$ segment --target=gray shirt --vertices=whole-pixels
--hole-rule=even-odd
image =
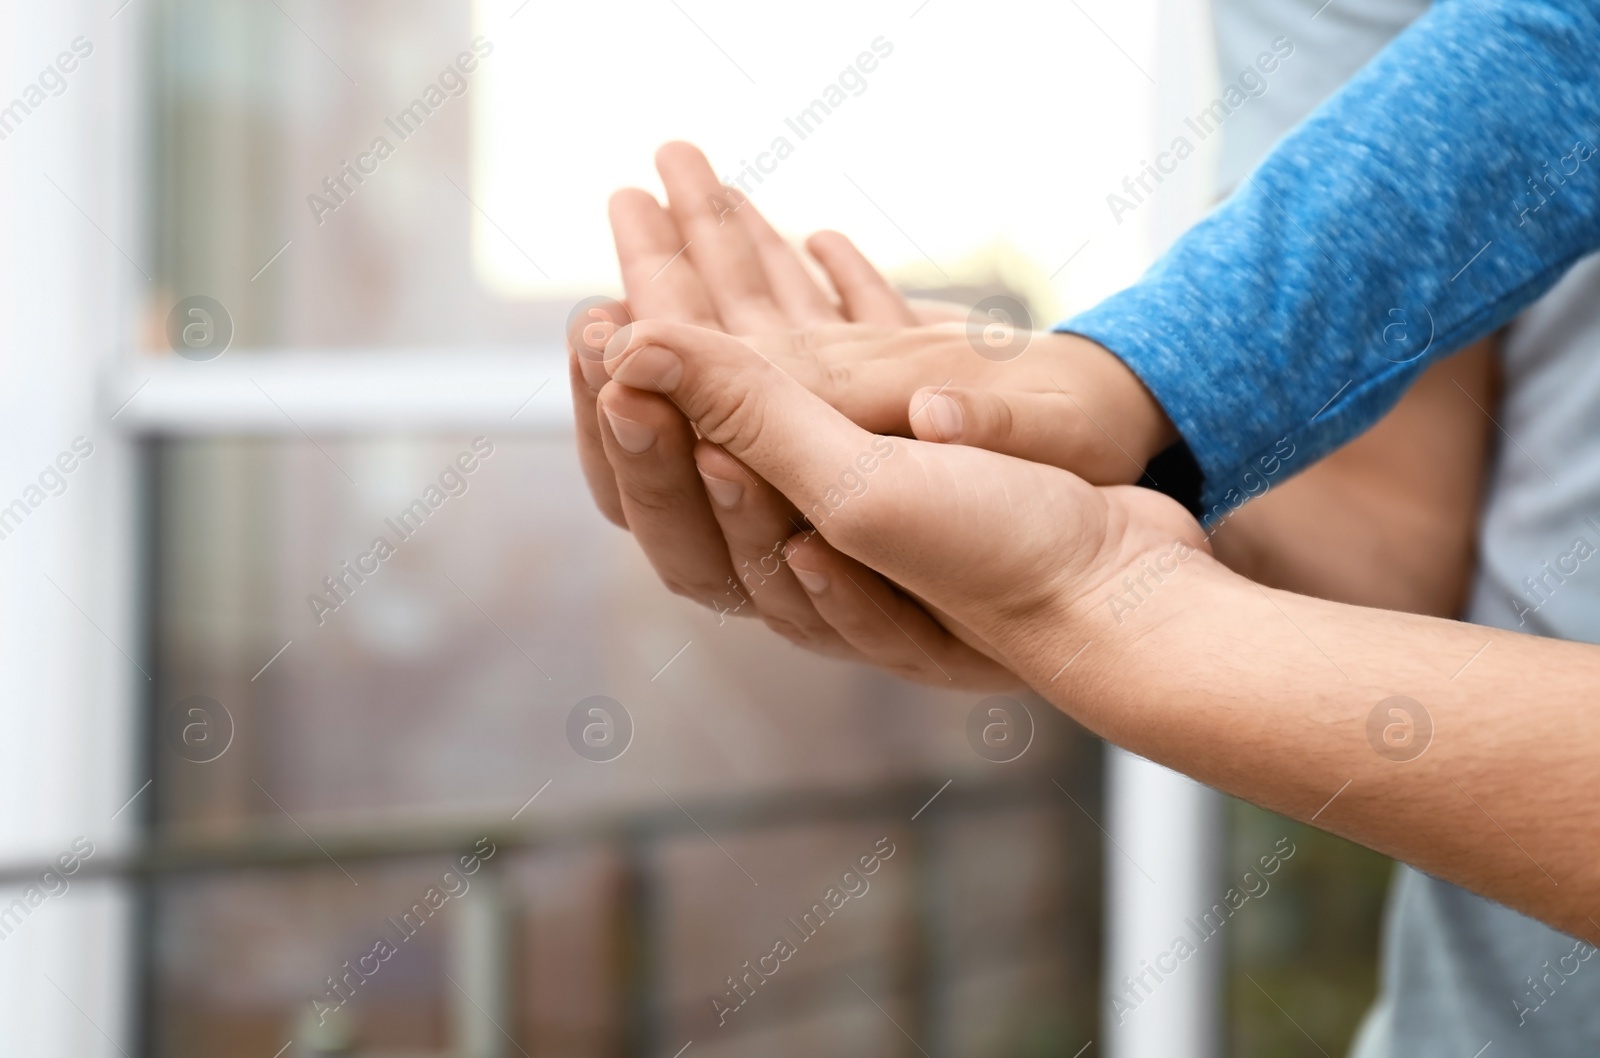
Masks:
[[[1585,259],[1510,327],[1501,353],[1506,392],[1495,416],[1502,430],[1481,517],[1479,555],[1466,619],[1478,624],[1600,644],[1600,259],[1599,255]],[[1600,963],[1594,947],[1450,884],[1401,866],[1392,886],[1383,942],[1380,994],[1354,1045],[1354,1058],[1576,1058],[1600,1053]],[[1239,111],[1224,129],[1221,186],[1229,189],[1294,125],[1428,7],[1423,0],[1213,0],[1220,73],[1225,81],[1275,37],[1287,35],[1297,45],[1262,97]]]

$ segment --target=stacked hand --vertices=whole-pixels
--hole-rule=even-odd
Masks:
[[[1365,595],[1424,610],[1458,593],[1394,591],[1444,556],[1442,585],[1459,582],[1468,555],[1485,434],[1478,393],[1490,392],[1492,359],[1481,348],[1439,365],[1374,431],[1275,490],[1228,519],[1230,532],[1277,511],[1244,537],[1219,535],[1219,554],[1270,582],[1259,585],[1217,563],[1199,526],[1169,498],[1128,485],[1173,431],[1139,382],[1105,350],[1072,336],[1036,336],[1019,359],[997,365],[979,355],[964,331],[903,302],[841,236],[817,235],[808,245],[827,277],[825,286],[745,202],[718,186],[698,152],[676,145],[658,155],[670,208],[637,191],[616,196],[612,217],[634,322],[574,353],[573,378],[586,471],[604,510],[634,533],[668,585],[722,611],[754,615],[812,648],[863,658],[928,683],[988,687],[1024,681],[1106,740],[1254,803],[1325,827],[1577,935],[1593,923],[1594,860],[1573,834],[1600,833],[1597,814],[1520,795],[1528,773],[1551,777],[1546,787],[1581,790],[1599,727],[1582,719],[1600,670],[1594,649],[1296,593],[1297,585],[1360,603]],[[1375,739],[1373,720],[1395,701],[1425,702],[1452,735],[1402,769]],[[1470,786],[1493,802],[1495,834]]]
[[[1037,635],[1032,653],[1013,641],[1048,626],[1059,639],[1086,603],[1104,615],[1106,589],[1149,552],[1203,546],[1200,529],[1174,503],[1141,489],[1091,487],[1136,480],[1147,460],[1171,440],[1171,427],[1140,383],[1108,351],[1072,335],[1036,335],[1019,359],[999,364],[978,355],[961,310],[907,303],[842,235],[821,232],[806,243],[832,290],[740,194],[720,186],[698,150],[674,143],[657,154],[669,208],[642,191],[622,191],[612,200],[612,222],[633,322],[605,345],[592,334],[573,343],[572,378],[582,460],[592,491],[609,518],[632,531],[668,587],[728,615],[757,615],[786,636],[818,651],[865,659],[924,682],[981,687],[1010,685],[1056,660]]]

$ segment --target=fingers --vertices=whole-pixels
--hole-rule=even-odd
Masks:
[[[972,446],[1066,469],[1090,481],[1115,482],[1137,480],[1144,468],[1067,393],[1032,393],[1014,390],[979,390],[927,387],[912,394],[909,417],[912,434],[920,440]]]
[[[627,526],[614,473],[604,450],[595,391],[580,368],[583,362],[579,353],[569,350],[569,380],[573,400],[580,466],[597,505],[608,520],[621,527]]]
[[[923,387],[952,385],[962,357],[976,359],[962,335],[925,328],[884,328],[873,325],[846,323],[804,331],[782,332],[745,338],[743,342],[853,421],[876,433],[906,434],[909,428],[907,415],[912,395]]]
[[[804,328],[841,323],[844,319],[839,308],[817,282],[793,246],[773,229],[767,220],[747,201],[737,212],[737,217],[746,228],[763,262],[774,298],[787,317],[791,327]]]
[[[670,213],[687,245],[686,254],[701,277],[724,327],[733,333],[748,334],[784,329],[788,323],[771,290],[763,261],[745,225],[736,219],[735,210],[745,204],[744,196],[722,187],[701,151],[683,142],[665,144],[656,154],[656,165],[668,192]]]
[[[951,635],[924,609],[869,568],[837,551],[813,532],[792,537],[788,548],[789,566],[806,590],[817,613],[849,644],[869,660],[913,681],[932,685],[978,689],[1009,689],[1021,683],[1014,674]]]
[[[636,189],[616,191],[609,202],[609,215],[624,284],[630,305],[640,317],[673,319],[713,327],[719,323],[715,307],[697,271],[681,259],[685,241],[673,219],[649,193]]]
[[[870,455],[875,442],[889,444],[853,424],[798,382],[738,339],[705,329],[665,321],[645,320],[619,331],[607,348],[605,366],[614,381],[626,386],[665,394],[707,437],[772,484],[806,513],[809,500],[820,500],[827,490],[836,488],[841,471],[850,471],[859,456]]]
[[[602,362],[605,348],[618,329],[631,321],[627,305],[604,298],[591,298],[579,303],[569,317],[566,338],[569,361],[569,375],[580,463],[592,494],[605,516],[615,524],[625,527],[626,523],[613,474],[605,456],[598,424],[596,401],[597,390],[608,381]]]
[[[878,271],[843,233],[822,231],[812,235],[806,242],[806,247],[826,271],[843,304],[845,317],[853,321],[899,326],[916,326],[919,321],[904,298]]]
[[[1017,686],[1016,676],[949,633],[923,608],[870,569],[839,553],[812,531],[796,532],[798,521],[790,504],[769,485],[754,477],[725,452],[703,440],[696,447],[696,459],[726,537],[737,578],[758,614],[772,627],[796,643],[821,652],[880,665],[913,680],[939,686],[998,688]]]
[[[696,462],[727,544],[728,554],[736,576],[757,614],[778,632],[802,646],[831,653],[853,655],[841,638],[818,613],[783,558],[790,537],[803,527],[792,505],[770,485],[755,476],[719,447],[702,439],[695,448]]]
[[[908,298],[908,306],[920,325],[949,324],[949,323],[966,324],[972,315],[972,306],[953,301],[927,298]]]
[[[609,383],[599,395],[600,421],[598,426],[606,458],[615,475],[620,507],[626,523],[663,582],[674,592],[723,612],[739,612],[745,600],[737,586],[719,525],[711,510],[693,460],[695,431],[667,398]]]
[[[1107,496],[1066,471],[962,445],[936,445],[869,434],[735,337],[682,324],[646,319],[618,332],[607,349],[606,367],[614,383],[664,393],[704,435],[786,496],[834,549],[867,566],[881,571],[940,611],[958,616],[962,638],[997,644],[1023,613],[1054,621],[1067,600],[1077,599],[1106,562],[1103,546],[1112,517]],[[815,607],[847,641],[866,642],[871,613],[840,610],[823,612],[820,595],[856,587],[884,619],[912,639],[911,649],[880,642],[886,663],[908,674],[917,670],[913,651],[934,660],[969,657],[945,640],[918,641],[917,634],[933,635],[933,618],[908,599],[888,594],[886,586],[847,577],[807,586]],[[1128,489],[1169,505],[1190,528],[1193,521],[1170,501],[1142,489]],[[790,558],[796,576],[825,569]],[[956,676],[946,665],[947,683]]]

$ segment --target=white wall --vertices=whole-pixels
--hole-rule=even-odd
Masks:
[[[129,583],[133,557],[129,455],[95,390],[101,364],[128,341],[136,297],[144,297],[152,268],[135,205],[142,197],[128,151],[138,133],[132,113],[140,95],[134,67],[141,0],[111,19],[116,2],[0,0],[0,107],[22,93],[75,38],[86,36],[94,51],[0,143],[0,507],[26,495],[24,489],[79,435],[93,443],[93,455],[68,476],[65,492],[44,499],[0,545],[0,863],[9,864],[58,856],[80,835],[93,842],[96,857],[109,857],[130,838],[137,807],[110,818],[145,778],[133,769],[133,704],[146,679],[121,651],[140,657]],[[107,884],[78,882],[34,910],[0,945],[0,1053],[44,1058],[110,1055],[126,1050],[126,904]]]

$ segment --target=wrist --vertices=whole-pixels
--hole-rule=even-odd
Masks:
[[[1216,560],[1200,527],[1186,516],[1165,522],[1165,532],[1140,532],[1138,542],[1124,542],[1094,577],[1060,589],[1047,633],[1034,636],[1022,651],[1028,657],[1006,659],[1039,693],[1092,730],[1116,742],[1132,716],[1148,710],[1151,704],[1204,680],[1218,617],[1231,611],[1255,587]],[[1177,510],[1174,503],[1146,489],[1120,488],[1103,491],[1128,495],[1134,502]]]
[[[1050,336],[1072,346],[1091,371],[1089,376],[1098,386],[1101,407],[1122,427],[1118,440],[1142,467],[1179,440],[1180,436],[1171,420],[1152,392],[1131,368],[1111,350],[1081,335],[1061,333]]]
[[[1017,361],[1033,360],[1026,368],[1035,376],[1029,383],[1037,392],[1066,394],[1086,420],[1085,441],[1110,442],[1101,475],[1091,479],[1098,484],[1137,483],[1150,462],[1180,439],[1174,424],[1148,387],[1119,357],[1102,345],[1080,335],[1058,332],[1035,335],[1036,350],[1030,346],[1029,356]]]
[[[1035,689],[1086,727],[1115,744],[1136,746],[1148,735],[1142,718],[1167,706],[1171,700],[1209,682],[1215,620],[1246,583],[1206,553],[1198,550],[1185,559],[1176,550],[1162,550],[1144,555],[1127,572],[1079,603],[1078,641],[1072,648],[1083,653],[1062,671],[1059,665]],[[1154,573],[1166,569],[1157,582]]]

